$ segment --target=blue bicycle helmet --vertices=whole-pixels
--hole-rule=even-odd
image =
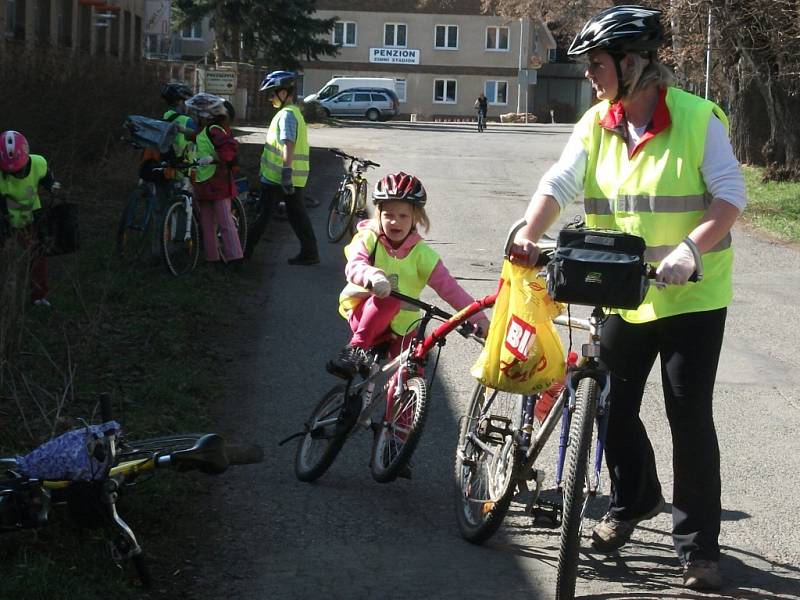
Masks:
[[[275,91],[282,89],[288,89],[294,87],[298,78],[298,74],[290,71],[274,71],[267,74],[263,80],[260,87],[260,91],[264,92]]]

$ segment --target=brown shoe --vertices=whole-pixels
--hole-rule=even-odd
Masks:
[[[658,502],[655,507],[640,517],[628,520],[620,520],[608,513],[600,521],[593,531],[592,538],[592,544],[593,548],[601,552],[611,552],[618,549],[628,542],[636,526],[642,521],[647,520],[656,516],[663,510],[665,503],[664,498],[660,497]]]
[[[683,575],[684,587],[695,590],[716,590],[720,589],[722,585],[722,581],[717,561],[704,560],[700,559],[691,561],[684,566],[684,571]]]

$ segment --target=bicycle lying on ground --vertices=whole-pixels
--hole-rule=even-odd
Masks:
[[[483,543],[498,530],[514,498],[528,496],[524,509],[540,522],[546,518],[553,525],[561,527],[557,571],[556,598],[566,600],[574,598],[582,522],[591,500],[598,495],[609,410],[610,372],[600,360],[600,342],[607,315],[602,306],[593,305],[589,318],[573,318],[569,311],[554,318],[553,323],[569,328],[569,344],[565,385],[556,395],[550,408],[536,419],[536,403],[543,401],[543,394],[531,395],[510,394],[477,384],[465,415],[461,417],[455,463],[455,505],[458,525],[463,538],[474,543]],[[540,499],[545,473],[535,463],[559,421],[561,427],[554,481],[562,503]],[[537,266],[544,266],[550,261],[556,244],[550,239],[539,244],[542,251]],[[572,349],[572,329],[588,331],[588,339],[581,347],[581,358]],[[645,276],[652,279],[656,274],[651,266]],[[509,240],[523,223],[518,223],[512,230]]]
[[[393,291],[392,296],[421,309],[423,314],[410,342],[397,357],[387,360],[391,339],[378,344],[369,351],[369,360],[357,381],[353,379],[333,387],[318,403],[306,423],[303,432],[289,437],[283,443],[295,437],[300,437],[295,455],[295,474],[300,481],[311,482],[322,476],[333,463],[348,437],[360,426],[374,433],[371,464],[371,474],[376,481],[384,483],[409,475],[409,462],[421,437],[428,413],[430,387],[423,372],[432,348],[444,346],[448,334],[455,330],[465,336],[473,335],[475,327],[466,320],[486,307],[486,303],[476,302],[453,316],[437,307]],[[425,337],[425,330],[433,319],[445,320],[429,335]],[[384,409],[380,421],[373,421],[373,415],[380,408]],[[433,381],[438,361],[438,357],[428,381]]]
[[[263,461],[263,451],[258,445],[230,445],[218,434],[186,434],[131,441],[121,434],[112,417],[109,396],[100,396],[103,434],[97,428],[91,433],[88,425],[82,430],[75,430],[68,435],[85,432],[85,452],[65,470],[72,474],[79,461],[96,468],[86,480],[71,479],[37,479],[24,472],[25,458],[0,458],[0,534],[44,527],[49,523],[52,505],[66,504],[72,516],[81,526],[105,529],[113,560],[117,563],[132,560],[143,587],[151,587],[152,581],[142,548],[131,528],[118,513],[117,507],[121,494],[129,488],[141,483],[156,470],[169,469],[181,472],[194,470],[213,475],[221,474],[231,465],[253,464]],[[64,450],[64,435],[43,445],[28,456],[47,454],[48,463],[71,455]]]
[[[330,242],[334,243],[340,241],[349,231],[351,235],[355,233],[355,218],[367,218],[367,201],[368,183],[364,174],[369,167],[380,167],[379,164],[368,160],[349,155],[337,149],[329,149],[335,155],[350,161],[347,170],[340,181],[339,186],[330,203],[327,225],[327,235]]]

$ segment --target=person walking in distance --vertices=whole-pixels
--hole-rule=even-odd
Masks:
[[[245,257],[250,257],[268,222],[271,211],[280,201],[284,201],[289,223],[300,242],[300,252],[288,260],[289,265],[313,265],[319,263],[317,241],[304,204],[304,190],[309,176],[310,162],[306,123],[299,108],[294,104],[298,74],[287,71],[275,71],[266,75],[259,90],[267,93],[273,105],[278,111],[271,121],[261,160],[260,174],[261,178],[261,209],[259,217],[249,232]]]
[[[540,251],[535,243],[555,220],[560,210],[583,193],[587,226],[640,235],[646,242],[646,260],[656,268],[656,281],[668,285],[662,289],[652,285],[639,309],[610,311],[601,342],[601,360],[611,369],[610,408],[605,453],[611,484],[609,510],[593,531],[593,545],[600,552],[612,552],[626,545],[638,523],[655,516],[665,507],[653,449],[639,414],[645,386],[656,357],[660,357],[662,387],[673,444],[672,536],[675,550],[683,566],[683,584],[690,589],[718,589],[723,582],[718,568],[721,513],[720,453],[711,406],[728,305],[732,298],[733,249],[730,231],[746,203],[744,180],[727,135],[728,118],[717,105],[672,86],[673,75],[656,57],[664,38],[659,11],[627,4],[606,9],[588,21],[567,50],[570,56],[588,58],[586,73],[599,103],[588,110],[577,124],[558,162],[545,174],[525,213],[527,225],[518,232],[512,250],[512,260],[533,266]],[[687,283],[696,271],[699,282]]]
[[[481,130],[485,129],[486,125],[486,118],[488,111],[488,101],[483,91],[480,93],[473,106],[477,109],[479,124],[479,129]]]

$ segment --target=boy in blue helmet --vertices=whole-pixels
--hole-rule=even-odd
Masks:
[[[249,232],[244,254],[247,259],[251,255],[269,220],[272,207],[281,201],[285,202],[288,220],[301,245],[300,252],[288,260],[290,265],[311,265],[319,263],[319,257],[316,238],[304,204],[304,190],[309,174],[309,148],[306,124],[301,112],[294,102],[298,75],[288,71],[274,71],[266,75],[259,89],[268,94],[273,106],[278,110],[270,124],[260,166],[261,194],[261,213]]]

